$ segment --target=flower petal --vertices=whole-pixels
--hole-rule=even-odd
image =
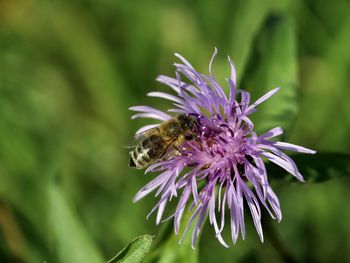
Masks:
[[[218,51],[216,47],[214,48],[214,52],[210,61],[209,66],[209,72],[211,77],[213,77],[212,70],[212,65],[214,60],[216,56]]]
[[[180,91],[179,86],[186,83],[180,83],[175,79],[167,76],[161,75],[159,75],[156,79],[157,81],[166,85],[172,88],[175,92],[179,93]]]
[[[258,137],[259,138],[258,140],[260,141],[272,138],[280,135],[283,134],[283,129],[280,127],[276,127],[263,134]]]
[[[132,106],[134,107],[130,107],[129,110],[141,112],[145,112],[144,113],[138,114],[133,115],[132,118],[133,119],[140,117],[152,118],[161,120],[165,121],[171,119],[171,116],[161,111],[148,106]]]
[[[247,110],[247,114],[253,113],[252,112],[252,110],[260,104],[271,97],[272,96],[279,91],[280,87],[276,88],[270,91],[261,97],[259,99],[249,106]]]
[[[231,69],[231,73],[230,80],[231,80],[233,85],[232,86],[233,89],[237,88],[236,87],[236,70],[234,64],[229,56],[228,55],[228,59]],[[235,99],[235,96],[230,97],[230,102],[233,99]],[[231,92],[231,91],[230,89],[230,94],[234,94],[236,92]]]
[[[145,186],[139,190],[139,191],[136,195],[133,200],[133,202],[137,202],[138,201],[153,191],[163,183],[167,181],[173,172],[166,171],[161,174],[154,179]]]
[[[258,233],[258,234],[261,241],[262,243],[264,239],[263,237],[263,233],[261,223],[261,214],[260,207],[258,201],[253,193],[242,180],[240,181],[245,198],[250,209],[254,224]]]
[[[274,142],[273,145],[278,148],[285,150],[287,150],[301,153],[314,154],[316,153],[316,151],[300,146],[284,142]]]
[[[269,159],[271,161],[275,163],[293,175],[299,180],[303,182],[304,182],[304,180],[301,174],[296,170],[295,169],[295,164],[282,158],[269,152],[263,152],[262,155]]]
[[[161,92],[149,92],[147,95],[151,97],[157,97],[162,98],[182,104],[182,100],[179,98],[173,95],[167,93]]]
[[[142,118],[146,118],[157,119],[162,121],[166,121],[170,119],[169,118],[165,118],[162,116],[157,114],[151,113],[140,113],[132,115],[131,119]]]

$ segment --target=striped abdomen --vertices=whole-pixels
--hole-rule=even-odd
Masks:
[[[153,135],[148,138],[146,138],[142,141],[140,143],[135,149],[135,150],[130,152],[129,167],[134,167],[138,169],[141,169],[147,166],[154,161],[160,157],[164,148],[163,145],[163,140],[160,136],[156,135]]]

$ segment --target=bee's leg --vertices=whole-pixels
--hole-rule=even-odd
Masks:
[[[173,144],[171,148],[171,150],[170,148],[165,157],[165,159],[166,159],[172,156],[177,156],[181,155],[181,149],[177,146],[179,145]]]
[[[174,144],[174,148],[176,151],[176,155],[180,155],[181,154],[181,150],[175,145]]]

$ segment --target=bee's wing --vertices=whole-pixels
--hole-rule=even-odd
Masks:
[[[167,141],[166,140],[162,146],[161,151],[160,149],[159,153],[155,159],[155,161],[156,161],[162,158],[171,146],[173,145],[177,138],[176,137],[169,139]]]
[[[141,140],[146,138],[152,135],[159,133],[158,126],[159,128],[160,124],[154,124],[152,125],[147,125],[141,128],[136,132],[135,137],[137,140]]]

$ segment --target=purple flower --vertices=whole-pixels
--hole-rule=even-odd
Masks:
[[[163,215],[167,202],[175,197],[179,199],[175,212],[168,218],[174,218],[175,233],[178,234],[181,220],[187,206],[191,212],[191,216],[186,226],[182,238],[186,233],[190,224],[195,220],[195,226],[192,236],[192,247],[194,247],[200,229],[207,215],[215,230],[216,236],[222,245],[228,247],[222,236],[225,223],[225,213],[229,213],[232,242],[235,243],[240,232],[245,239],[244,205],[249,207],[260,240],[263,241],[263,233],[261,223],[261,204],[267,210],[273,219],[281,220],[282,216],[279,201],[269,183],[264,161],[266,159],[278,165],[296,177],[300,181],[304,180],[293,160],[281,151],[284,150],[312,154],[316,151],[288,143],[272,140],[283,133],[282,128],[276,127],[259,136],[254,131],[254,125],[248,116],[256,111],[256,107],[276,93],[279,88],[272,90],[254,102],[250,104],[250,94],[243,90],[236,90],[236,72],[232,61],[228,58],[231,69],[231,76],[227,80],[229,88],[229,96],[227,97],[221,86],[217,83],[212,73],[212,63],[217,53],[216,48],[209,65],[209,76],[197,72],[188,61],[178,54],[174,54],[184,63],[175,63],[176,71],[176,78],[165,76],[159,76],[156,80],[167,85],[174,91],[176,95],[160,92],[150,92],[149,96],[162,98],[172,101],[176,108],[167,111],[179,114],[187,114],[195,117],[198,124],[197,140],[185,141],[180,150],[180,154],[153,164],[145,172],[161,172],[158,176],[141,189],[134,198],[135,202],[157,189],[156,196],[160,199],[149,215],[157,211],[156,221],[157,225],[162,221]],[[174,117],[169,114],[147,106],[136,106],[129,109],[139,112],[131,118],[143,117],[166,121]],[[157,125],[146,125],[137,132],[136,136]]]

